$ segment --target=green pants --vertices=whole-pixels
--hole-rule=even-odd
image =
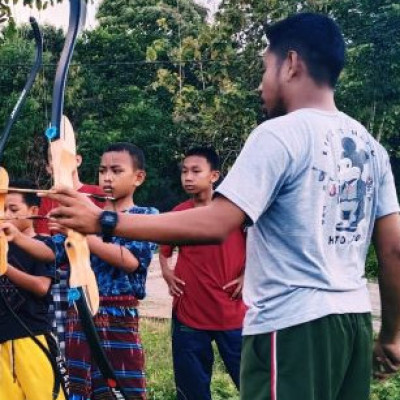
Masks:
[[[241,372],[241,400],[369,400],[372,352],[372,331],[371,314],[361,314],[330,315],[320,319],[271,333],[244,337],[242,349]]]

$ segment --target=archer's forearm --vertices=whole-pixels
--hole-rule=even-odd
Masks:
[[[47,263],[55,261],[55,255],[53,251],[46,244],[41,241],[22,234],[20,234],[14,239],[14,244],[29,254],[34,258],[43,262],[47,262]]]
[[[34,276],[26,273],[16,268],[9,264],[6,275],[13,284],[22,289],[30,292],[34,294],[39,297],[45,296],[48,292],[51,283],[51,279],[47,277],[43,276]]]
[[[183,244],[198,243],[221,243],[228,235],[233,230],[239,227],[244,223],[245,217],[244,213],[235,206],[230,203],[220,203],[217,198],[211,205],[178,212],[173,212],[157,215],[121,214],[115,232],[116,236],[128,237],[136,240],[151,241],[161,243]]]

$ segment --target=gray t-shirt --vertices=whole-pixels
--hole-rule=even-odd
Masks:
[[[249,308],[244,321],[244,335],[250,335],[271,332],[333,314],[370,312],[370,304],[365,277],[365,260],[375,220],[380,217],[400,211],[387,152],[358,122],[341,112],[327,112],[314,109],[302,109],[264,123],[252,132],[236,162],[217,191],[242,209],[252,223],[248,230],[247,255],[244,289],[244,301]]]

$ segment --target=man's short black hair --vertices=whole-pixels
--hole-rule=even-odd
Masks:
[[[299,13],[285,19],[265,28],[266,34],[269,41],[269,50],[283,60],[291,49],[296,51],[306,64],[310,75],[317,84],[327,84],[331,87],[334,88],[345,63],[345,45],[343,37],[339,27],[331,18],[325,15],[313,13]]]
[[[141,170],[145,170],[145,157],[143,151],[137,146],[131,143],[125,142],[117,142],[110,145],[105,149],[104,153],[111,152],[125,152],[129,153],[135,168]]]
[[[30,189],[37,189],[37,187],[32,181],[25,179],[16,179],[18,180],[13,180],[9,182],[9,187],[23,189],[23,188]],[[36,193],[20,193],[25,204],[30,207],[35,206],[39,206],[40,204],[40,199],[37,195]],[[11,189],[8,193],[13,193]]]
[[[209,146],[196,146],[198,147],[193,147],[186,151],[185,155],[185,159],[186,158],[190,156],[197,156],[204,157],[210,165],[211,166],[211,170],[219,171],[220,169],[220,159],[217,153],[213,147]]]

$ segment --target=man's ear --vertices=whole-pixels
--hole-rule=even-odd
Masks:
[[[291,49],[288,53],[286,58],[284,62],[285,74],[285,79],[288,81],[292,80],[293,78],[298,77],[303,71],[304,73],[304,68],[305,66],[303,61],[299,56],[298,52]]]
[[[138,170],[136,173],[136,179],[134,183],[135,186],[138,187],[145,181],[146,176],[146,172],[143,170]]]
[[[79,154],[77,154],[76,157],[77,168],[79,168],[81,166],[82,162],[82,156]]]
[[[211,174],[211,183],[213,183],[213,184],[217,182],[220,178],[220,171],[214,170],[213,170]]]
[[[39,211],[39,206],[31,206],[30,205],[29,210],[32,216],[37,216]]]

